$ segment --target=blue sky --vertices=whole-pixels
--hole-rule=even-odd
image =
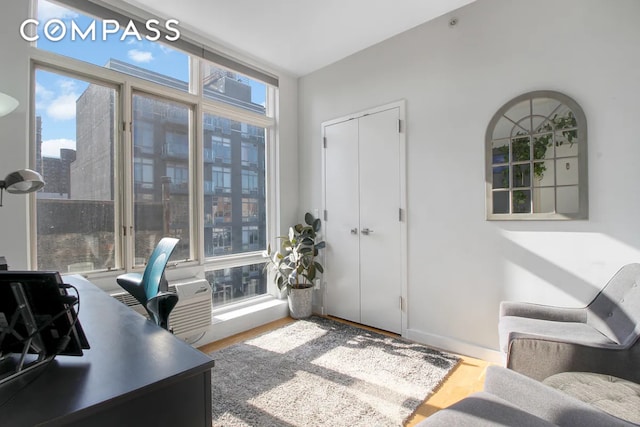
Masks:
[[[95,40],[77,38],[71,41],[71,20],[82,30],[87,29],[94,19],[46,1],[38,0],[38,33],[40,37],[37,43],[38,48],[68,56],[98,65],[103,66],[112,58],[116,59],[187,82],[189,77],[189,65],[188,56],[163,44],[149,41],[143,37],[139,41],[133,34],[121,40],[122,29],[118,34],[110,34],[103,40],[101,20],[96,22]],[[42,117],[43,156],[58,157],[60,148],[75,148],[75,102],[89,84],[84,81],[40,70],[36,75],[36,114]],[[67,34],[62,40],[55,42],[49,41],[43,33],[43,27],[50,19],[59,19],[66,23]],[[252,87],[253,102],[265,105],[265,84],[248,80]]]

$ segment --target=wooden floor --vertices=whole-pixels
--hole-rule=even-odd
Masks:
[[[439,410],[460,400],[474,392],[482,390],[486,371],[490,363],[485,361],[465,356],[459,356],[461,361],[452,371],[438,389],[421,404],[413,415],[408,421],[406,426],[413,426]],[[296,321],[291,318],[284,318],[242,333],[208,344],[199,348],[202,352],[209,353],[251,338]],[[397,337],[397,335],[367,327],[362,325],[354,324],[354,325],[388,335]],[[338,321],[353,324],[339,319],[331,318]]]

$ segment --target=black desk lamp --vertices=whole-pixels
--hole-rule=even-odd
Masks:
[[[0,208],[2,205],[2,198],[4,190],[10,193],[17,194],[24,194],[36,191],[43,187],[45,183],[42,177],[38,172],[28,169],[22,169],[8,174],[4,180],[0,180]],[[4,116],[12,112],[19,104],[17,100],[10,96],[0,92],[0,117]]]

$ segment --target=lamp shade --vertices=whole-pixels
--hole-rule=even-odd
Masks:
[[[14,98],[1,92],[0,93],[0,117],[4,116],[12,112],[20,103]]]
[[[39,190],[41,188],[45,185],[43,178],[38,172],[28,169],[23,169],[11,173],[6,177],[4,181],[0,181],[0,187],[5,188],[7,192],[18,194],[28,193]]]

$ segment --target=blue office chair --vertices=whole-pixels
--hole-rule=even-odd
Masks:
[[[156,246],[149,259],[143,274],[137,273],[131,273],[123,274],[117,277],[117,283],[134,297],[145,309],[154,322],[165,329],[168,329],[168,318],[171,311],[178,302],[178,294],[168,291],[168,285],[164,273],[166,265],[179,240],[175,238],[165,237]]]

